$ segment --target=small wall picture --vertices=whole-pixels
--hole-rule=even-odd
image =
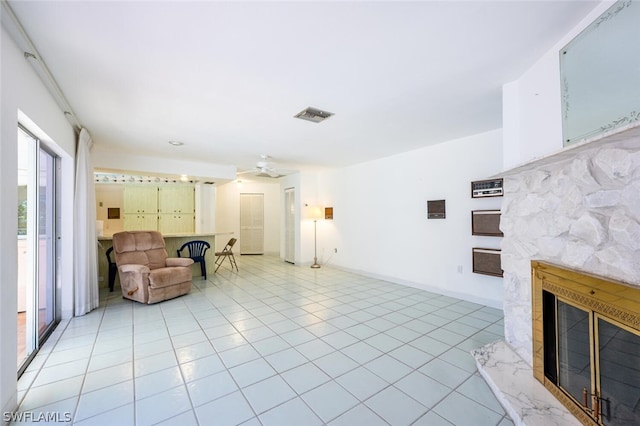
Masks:
[[[325,220],[333,220],[333,207],[325,207]]]
[[[110,219],[120,219],[120,208],[108,208],[107,211],[107,218]]]

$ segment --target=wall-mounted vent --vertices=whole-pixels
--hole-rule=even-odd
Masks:
[[[321,122],[335,114],[325,111],[310,107],[308,107],[294,116],[296,118],[314,122],[317,123]]]

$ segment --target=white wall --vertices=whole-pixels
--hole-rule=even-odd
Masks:
[[[97,220],[103,221],[103,235],[110,236],[116,233],[124,230],[124,206],[123,200],[124,184],[107,183],[95,183],[96,207],[96,212]],[[120,219],[108,219],[108,208],[120,208]]]
[[[516,81],[503,85],[503,111],[504,153],[504,169],[510,169],[534,159],[560,151],[563,147],[562,130],[560,71],[559,51],[585,28],[613,4],[613,1],[604,1],[564,37],[560,40],[527,71]]]
[[[215,186],[210,184],[196,184],[195,204],[196,214],[196,222],[195,233],[208,233],[215,232],[215,205],[216,193]]]
[[[16,215],[17,195],[17,125],[19,120],[23,122],[58,155],[62,157],[61,185],[62,197],[61,285],[63,315],[67,317],[71,315],[73,307],[73,265],[72,261],[73,221],[73,204],[75,136],[72,128],[59,108],[24,57],[3,27],[1,33],[1,92],[0,179],[2,190],[0,208],[0,274],[2,281],[0,288],[0,380],[0,404],[3,412],[15,410],[17,402],[16,397],[17,350],[16,346],[17,278],[17,247],[16,243],[17,227]]]
[[[255,193],[264,194],[264,246],[265,254],[280,255],[282,204],[280,182],[269,183],[244,181],[240,184],[233,182],[217,186],[215,201],[216,205],[215,232],[233,232],[236,239],[240,240],[240,193]],[[221,237],[216,239],[216,250],[221,250],[229,238]],[[240,242],[238,242],[234,251],[239,253]]]
[[[334,207],[334,220],[318,222],[318,256],[320,262],[402,283],[500,307],[502,303],[502,279],[472,273],[471,252],[473,247],[499,248],[500,238],[471,236],[471,210],[500,208],[501,198],[471,199],[470,181],[484,179],[500,171],[502,164],[502,131],[496,130],[485,133],[321,174],[318,183],[318,200],[322,205]],[[446,199],[446,219],[427,219],[427,200]],[[457,272],[462,265],[462,273]]]

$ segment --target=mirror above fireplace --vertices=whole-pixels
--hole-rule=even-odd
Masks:
[[[640,123],[640,24],[640,0],[619,0],[560,51],[563,136],[565,146]]]

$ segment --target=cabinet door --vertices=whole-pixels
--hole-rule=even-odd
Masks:
[[[146,214],[140,216],[139,226],[140,226],[139,230],[157,230],[158,228],[158,215],[156,214]]]
[[[156,213],[158,210],[158,188],[155,186],[131,185],[125,185],[123,197],[123,205],[125,213]]]
[[[159,231],[163,234],[178,234],[193,233],[195,229],[195,225],[194,214],[176,213],[161,213],[158,220],[159,226]]]
[[[158,218],[157,214],[148,214],[128,213],[124,213],[124,230],[127,231],[150,230],[158,230]]]
[[[195,190],[193,186],[164,186],[159,188],[158,208],[160,213],[166,214],[171,213],[194,213],[195,205]]]

